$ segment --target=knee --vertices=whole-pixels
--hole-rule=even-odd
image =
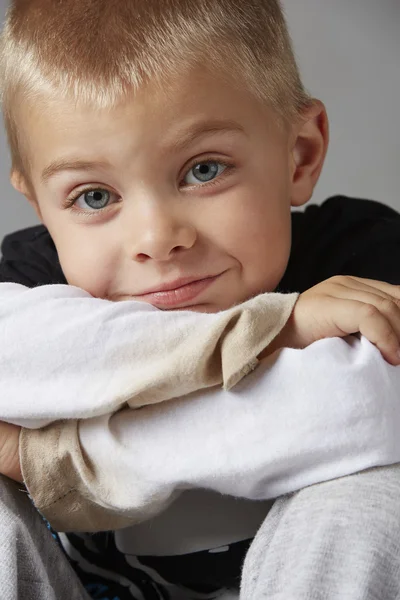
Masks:
[[[377,546],[386,546],[392,542],[398,553],[400,549],[400,464],[390,466],[374,468],[360,473],[308,487],[293,495],[289,500],[290,512],[295,511],[299,513],[298,518],[303,512],[303,517],[309,520],[309,527],[314,530],[318,524],[327,524],[331,535],[337,539],[340,531],[346,532],[350,528],[356,536],[374,539]]]
[[[300,600],[308,598],[340,600],[347,598],[362,600],[369,598],[382,598],[393,600],[400,597],[400,464],[388,467],[371,469],[361,473],[311,486],[300,491],[278,499],[256,537],[247,557],[243,572],[243,597],[259,600],[263,598],[295,598]]]

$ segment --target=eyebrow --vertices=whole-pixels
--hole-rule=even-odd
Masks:
[[[103,168],[109,167],[109,163],[100,161],[94,162],[86,161],[78,159],[60,159],[53,162],[44,169],[41,176],[41,182],[46,183],[53,177],[57,174],[63,171],[88,171],[92,170],[96,168]]]
[[[236,122],[224,120],[216,120],[196,124],[187,129],[183,132],[178,134],[175,139],[170,142],[165,144],[167,150],[181,151],[188,147],[197,139],[210,135],[218,133],[231,133],[233,132],[244,133],[244,129]],[[110,166],[108,162],[100,161],[93,161],[93,162],[77,159],[58,159],[53,162],[44,169],[41,176],[42,183],[46,183],[58,173],[66,171],[90,171],[96,169],[104,169]]]
[[[183,150],[192,144],[197,139],[210,135],[220,133],[245,133],[244,128],[234,121],[228,120],[213,120],[211,121],[197,123],[177,134],[175,139],[166,145],[168,149]]]

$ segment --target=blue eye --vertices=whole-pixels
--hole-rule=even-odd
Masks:
[[[203,161],[205,162],[200,162],[195,165],[189,170],[184,179],[185,183],[189,185],[194,185],[199,184],[206,183],[211,181],[220,175],[226,169],[226,165],[224,165],[216,161]]]
[[[88,207],[92,209],[101,209],[106,207],[109,202],[111,197],[111,193],[107,190],[103,189],[95,189],[97,190],[92,190],[82,193],[76,200],[76,205],[80,208],[84,209]]]

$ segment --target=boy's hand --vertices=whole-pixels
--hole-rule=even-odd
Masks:
[[[400,365],[400,287],[378,281],[347,276],[335,276],[317,285],[300,295],[288,323],[267,350],[267,355],[281,347],[303,348],[320,339],[331,337],[342,337],[359,332],[378,348],[387,362],[393,365]]]
[[[23,481],[20,465],[19,454],[19,437],[21,428],[17,426],[6,423],[0,421],[0,474],[6,476],[19,482]]]

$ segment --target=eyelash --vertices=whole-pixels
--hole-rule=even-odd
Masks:
[[[82,188],[74,193],[72,196],[68,196],[62,203],[62,208],[72,210],[75,214],[84,216],[89,218],[103,214],[114,205],[108,205],[102,209],[94,210],[84,210],[74,207],[75,203],[83,194],[99,190],[106,190],[113,194],[106,186],[102,187],[93,185]],[[197,159],[190,164],[186,169],[183,177],[198,164],[209,162],[215,162],[226,168],[220,175],[209,182],[197,185],[191,184],[185,184],[188,189],[209,187],[213,185],[218,185],[218,183],[225,175],[233,170],[234,166],[231,162],[214,158],[216,157],[206,157],[201,159],[202,160]]]

